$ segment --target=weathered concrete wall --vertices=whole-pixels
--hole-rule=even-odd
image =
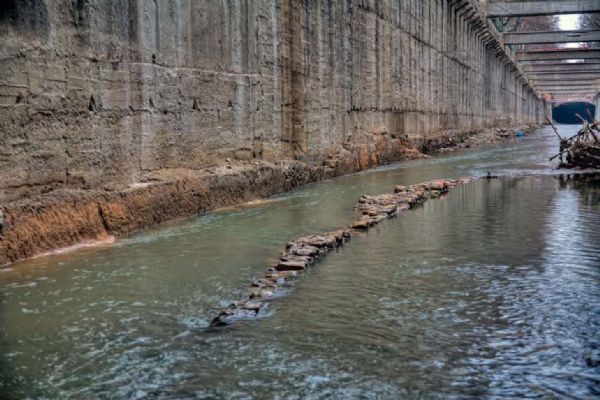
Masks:
[[[59,187],[87,188],[133,184],[154,170],[179,168],[198,169],[227,157],[245,159],[322,161],[325,157],[384,134],[414,138],[440,136],[451,130],[465,130],[543,121],[544,107],[510,64],[499,59],[474,22],[469,22],[445,0],[255,0],[4,0],[0,6],[0,201]]]

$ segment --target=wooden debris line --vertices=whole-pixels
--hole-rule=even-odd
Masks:
[[[576,134],[571,137],[562,139],[559,134],[559,153],[550,158],[551,161],[558,157],[560,161],[559,168],[600,168],[600,122],[589,123],[579,116],[583,121],[583,126]],[[556,128],[552,125],[557,134]]]
[[[465,177],[455,180],[450,179],[429,181],[424,183],[406,186],[397,186],[393,193],[386,193],[374,196],[364,195],[360,198],[355,208],[360,211],[362,215],[348,226],[340,229],[316,235],[304,236],[286,244],[286,249],[281,254],[277,263],[268,268],[262,277],[255,280],[247,290],[247,297],[233,304],[221,311],[212,320],[210,326],[215,327],[228,325],[239,320],[253,319],[263,313],[269,301],[277,294],[289,288],[300,275],[330,252],[340,247],[358,232],[363,232],[383,221],[411,208],[420,207],[428,198],[438,198],[448,192],[449,188],[465,184],[473,179]]]

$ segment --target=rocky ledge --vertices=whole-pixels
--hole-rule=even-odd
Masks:
[[[288,243],[276,263],[268,268],[264,275],[253,282],[247,290],[246,298],[232,304],[220,312],[211,320],[211,327],[225,326],[239,320],[251,319],[260,315],[274,296],[288,289],[300,275],[330,252],[341,246],[358,232],[363,232],[383,221],[411,208],[421,206],[427,199],[438,198],[448,192],[450,188],[467,183],[472,179],[465,177],[457,180],[435,180],[408,186],[397,186],[393,193],[386,193],[374,196],[364,195],[360,198],[355,208],[361,212],[361,216],[347,226],[337,230],[316,235],[302,237]]]

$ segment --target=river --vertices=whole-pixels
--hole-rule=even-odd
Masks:
[[[563,176],[547,158],[556,152],[557,140],[549,127],[524,137],[511,139],[502,144],[440,155],[430,159],[404,162],[311,185],[262,201],[168,224],[121,239],[112,245],[85,249],[20,262],[0,271],[0,398],[120,399],[145,398],[483,398],[592,398],[600,394],[600,179],[591,175]],[[272,301],[266,316],[220,329],[206,329],[215,312],[241,297],[250,279],[261,274],[288,241],[306,234],[331,230],[347,224],[356,213],[351,209],[361,195],[392,191],[395,185],[416,183],[435,178],[484,175],[489,171],[503,179],[481,180],[452,190],[446,198],[428,201],[425,206],[383,223],[328,256],[302,277],[290,292]],[[579,127],[566,125],[558,127],[564,137]]]

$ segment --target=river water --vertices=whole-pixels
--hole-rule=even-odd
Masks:
[[[86,249],[25,261],[0,271],[0,398],[120,399],[141,398],[483,398],[591,398],[600,395],[600,180],[592,175],[561,176],[547,160],[557,149],[556,137],[546,127],[527,137],[512,139],[503,144],[441,155],[432,159],[406,162],[307,186],[265,201],[169,224],[131,236],[107,247]],[[267,316],[221,329],[205,329],[217,310],[240,298],[250,279],[263,272],[288,241],[305,234],[334,229],[347,224],[355,214],[352,207],[361,194],[389,192],[395,185],[416,183],[433,178],[483,175],[488,171],[506,178],[475,182],[381,224],[329,256],[304,275],[289,293],[271,302]],[[563,136],[575,131],[577,126],[559,126]]]

